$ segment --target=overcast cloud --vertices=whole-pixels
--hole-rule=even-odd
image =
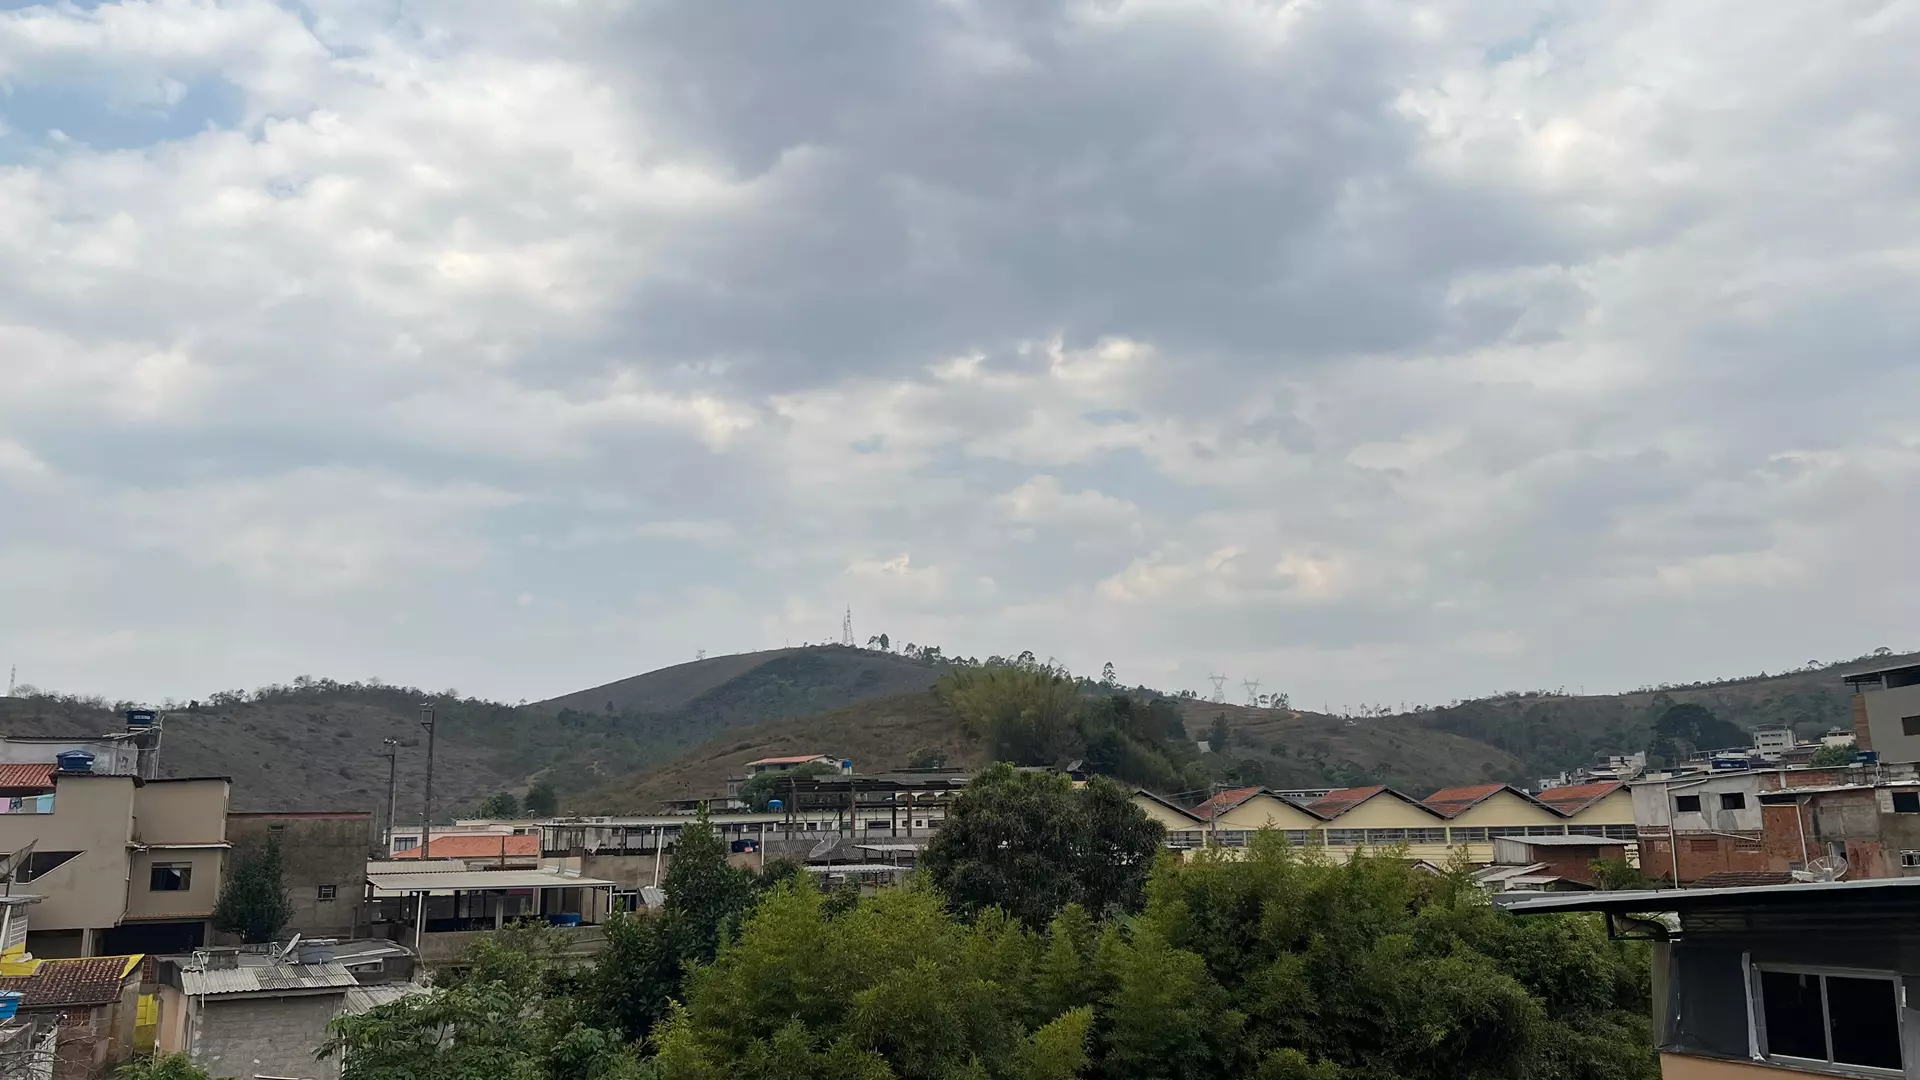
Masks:
[[[836,638],[849,604],[857,631],[977,654],[1026,650],[1157,686],[1206,690],[1210,671],[1292,692],[1297,705],[1436,700],[1519,687],[1614,689],[1920,645],[1913,553],[1920,530],[1920,103],[1910,65],[1920,46],[1920,3],[1027,0],[759,3],[706,0],[169,0],[0,4],[0,659],[36,685],[155,700],[315,673],[535,699],[711,653]]]

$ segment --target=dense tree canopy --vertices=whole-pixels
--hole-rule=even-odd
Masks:
[[[952,846],[929,853],[925,873],[874,895],[822,894],[808,874],[775,869],[758,877],[726,865],[725,846],[702,822],[689,826],[677,849],[666,911],[615,918],[604,956],[578,968],[552,954],[549,927],[512,930],[476,946],[463,973],[429,994],[335,1022],[347,1080],[1231,1080],[1650,1080],[1658,1074],[1649,1033],[1649,962],[1644,944],[1609,940],[1592,916],[1514,917],[1494,908],[1463,866],[1436,877],[1387,854],[1360,854],[1345,863],[1262,832],[1245,848],[1135,864],[1139,813],[1115,785],[1098,780],[1077,791],[1062,778],[997,767],[953,804]],[[1047,886],[1038,867],[1049,858],[1064,887]]]
[[[1101,777],[1076,790],[1064,776],[998,765],[982,773],[949,809],[946,822],[929,844],[921,866],[931,885],[942,892],[958,912],[974,913],[996,906],[1030,927],[1043,926],[1066,905],[1074,902],[1096,912],[1137,910],[1144,901],[1146,879],[1165,831],[1134,806],[1123,789]]]

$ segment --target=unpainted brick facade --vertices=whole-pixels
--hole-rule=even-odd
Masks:
[[[215,997],[207,998],[194,1020],[197,1026],[192,1057],[212,1077],[294,1077],[315,1080],[338,1080],[338,1059],[316,1060],[315,1053],[325,1040],[327,1023],[344,1008],[344,994],[336,991],[307,995],[283,995],[225,1000]]]
[[[332,812],[328,813],[236,813],[228,815],[227,835],[237,855],[264,845],[271,836],[280,840],[286,883],[295,914],[285,932],[298,932],[310,937],[354,937],[366,931],[364,910],[365,872],[373,841],[371,812]]]
[[[1683,832],[1679,834],[1679,878],[1682,883],[1694,881],[1711,874],[1732,871],[1757,871],[1769,869],[1765,845],[1761,831],[1729,834]],[[1673,845],[1665,831],[1642,828],[1639,839],[1640,870],[1649,878],[1670,883],[1674,877]]]

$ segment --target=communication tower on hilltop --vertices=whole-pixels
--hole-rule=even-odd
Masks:
[[[1211,701],[1215,703],[1224,703],[1224,687],[1228,680],[1228,676],[1223,675],[1209,675],[1209,680],[1213,683],[1214,691]]]
[[[1247,690],[1248,696],[1248,705],[1252,707],[1259,707],[1258,689],[1261,684],[1261,680],[1243,680],[1243,687]]]
[[[843,620],[840,643],[844,646],[850,647],[854,645],[853,627],[851,617],[850,605],[846,610]]]

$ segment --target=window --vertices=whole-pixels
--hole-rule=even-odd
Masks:
[[[1704,839],[1689,839],[1687,850],[1694,854],[1717,854],[1719,850],[1719,841],[1715,838],[1708,838]]]
[[[1903,850],[1900,854],[1900,865],[1904,868],[1920,867],[1920,850]]]
[[[1391,845],[1405,842],[1407,838],[1407,829],[1368,829],[1364,831],[1366,843],[1373,845]]]
[[[150,891],[161,892],[186,891],[190,889],[192,865],[188,863],[157,863],[152,866],[150,874]]]
[[[1893,791],[1892,796],[1892,805],[1895,813],[1920,813],[1920,792],[1912,791]]]
[[[1416,844],[1444,844],[1446,840],[1446,828],[1421,828],[1407,830],[1408,842]]]
[[[420,842],[418,838],[414,837],[395,837],[393,845],[394,851],[397,852],[412,850],[418,847]]]
[[[1489,837],[1487,827],[1456,827],[1449,830],[1451,842],[1455,844],[1474,843],[1483,843],[1488,841]]]
[[[267,831],[271,834],[283,834],[286,830],[286,823],[270,823],[267,827]]]
[[[1497,826],[1487,828],[1488,837],[1515,836],[1526,836],[1528,831],[1525,826]]]
[[[1605,835],[1603,826],[1570,825],[1566,828],[1569,835],[1581,836],[1600,837]]]
[[[1608,825],[1603,827],[1603,834],[1606,838],[1622,840],[1637,840],[1637,826],[1630,824]]]
[[[79,855],[79,851],[34,851],[20,868],[15,882],[21,884],[32,882],[52,871]]]
[[[1564,835],[1565,826],[1561,825],[1526,826],[1526,836],[1545,836]]]
[[[1720,794],[1720,805],[1722,810],[1742,810],[1746,808],[1746,803],[1744,793],[1738,792]]]
[[[1333,846],[1355,846],[1363,843],[1365,838],[1365,830],[1359,829],[1327,829],[1326,834],[1326,844]]]
[[[1920,736],[1920,715],[1906,716],[1901,718],[1902,733],[1906,736]]]
[[[1687,813],[1698,813],[1701,809],[1700,795],[1680,795],[1675,798],[1674,804],[1676,812]]]
[[[321,884],[317,886],[317,901],[332,901],[336,899],[337,887],[332,884]]]
[[[1897,982],[1892,976],[1762,968],[1759,972],[1760,1016],[1766,1056],[1828,1063],[1836,1065],[1896,1070],[1902,1069]]]

